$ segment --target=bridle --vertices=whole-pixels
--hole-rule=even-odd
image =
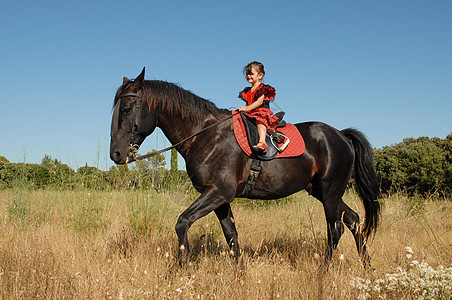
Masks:
[[[140,89],[137,93],[128,93],[122,94],[117,98],[133,97],[137,98],[134,107],[135,115],[135,119],[132,128],[124,133],[122,136],[127,133],[131,131],[131,136],[129,140],[129,152],[136,161],[145,159],[162,153],[172,149],[182,144],[198,135],[219,124],[227,120],[240,113],[239,111],[238,111],[223,119],[219,121],[204,128],[198,132],[179,142],[171,146],[161,150],[152,152],[145,155],[138,156],[136,155],[138,151],[140,146],[133,142],[136,136],[138,130],[139,112],[141,106],[142,100],[142,93]]]
[[[136,93],[126,93],[122,94],[118,97],[120,101],[123,98],[127,97],[131,97],[136,98],[135,104],[134,107],[135,117],[134,122],[132,128],[124,133],[123,135],[126,133],[131,132],[131,135],[129,141],[129,151],[132,155],[133,158],[136,159],[136,153],[137,153],[139,149],[139,145],[133,142],[134,141],[137,134],[138,129],[139,117],[139,112],[142,102],[142,93],[141,89]]]

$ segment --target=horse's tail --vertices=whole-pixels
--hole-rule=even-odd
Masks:
[[[355,187],[363,202],[365,210],[365,218],[364,227],[362,231],[365,237],[368,238],[371,234],[376,232],[380,219],[380,215],[381,205],[377,198],[380,196],[380,192],[374,165],[373,152],[369,142],[361,132],[357,130],[349,128],[341,131],[341,133],[351,140],[353,146],[355,151],[354,174],[355,182]]]

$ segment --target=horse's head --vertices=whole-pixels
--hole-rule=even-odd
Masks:
[[[142,90],[144,82],[145,67],[142,72],[136,79],[132,81],[124,77],[123,83],[116,93],[114,110],[112,120],[111,131],[110,157],[116,164],[123,164],[131,162],[135,160],[134,156],[141,144],[147,136],[153,132],[156,126],[156,116],[144,107],[147,105],[143,105],[143,100],[144,94]]]

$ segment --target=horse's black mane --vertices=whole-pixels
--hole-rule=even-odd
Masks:
[[[217,119],[221,119],[224,114],[230,111],[216,107],[215,104],[208,100],[202,98],[189,91],[184,89],[173,83],[157,80],[145,80],[142,87],[143,99],[143,105],[147,105],[149,110],[157,110],[162,111],[170,115],[177,115],[184,119],[196,122],[205,120],[209,116],[213,116]],[[115,104],[118,97],[127,85],[127,83],[118,89],[115,100]]]

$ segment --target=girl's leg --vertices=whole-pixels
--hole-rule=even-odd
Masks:
[[[265,144],[267,129],[265,125],[261,123],[257,123],[257,129],[259,137],[259,142]]]
[[[259,137],[259,141],[257,145],[253,146],[253,150],[257,152],[263,152],[263,153],[267,152],[268,149],[265,142],[267,129],[265,125],[261,123],[257,123],[257,130]]]

